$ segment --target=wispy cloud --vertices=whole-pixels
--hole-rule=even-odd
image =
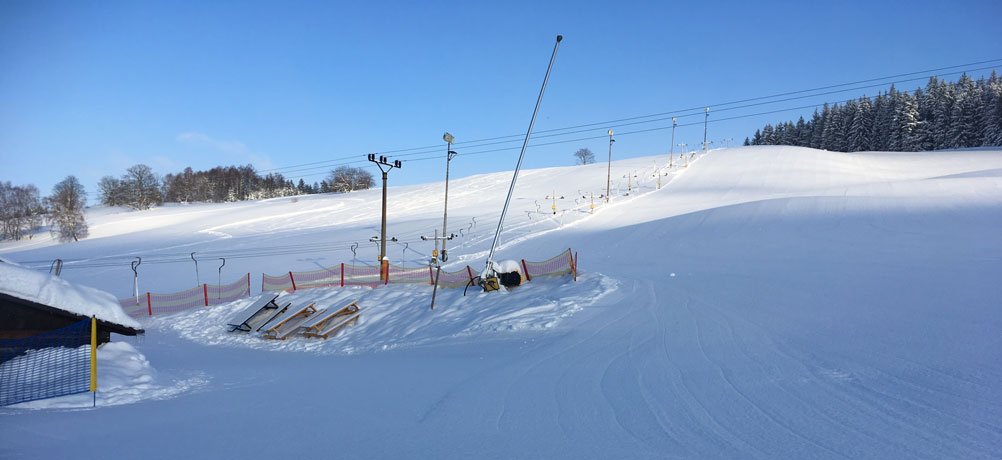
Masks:
[[[238,141],[222,140],[216,139],[206,134],[199,132],[185,132],[177,135],[176,140],[181,143],[209,146],[221,152],[235,154],[246,154],[250,152],[244,143]]]
[[[201,132],[192,131],[180,133],[176,137],[176,141],[183,144],[207,147],[222,153],[238,157],[240,162],[247,162],[251,163],[258,169],[266,169],[272,167],[271,161],[267,156],[255,153],[248,148],[243,142],[232,140],[220,140]]]

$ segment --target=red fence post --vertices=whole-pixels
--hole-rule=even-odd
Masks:
[[[203,285],[204,305],[207,307],[209,305],[208,298],[207,287],[207,283],[204,283]]]
[[[289,274],[292,285],[293,292],[295,292],[296,288],[295,282],[294,279],[293,274],[290,270]]]
[[[529,273],[525,259],[521,259],[522,264],[524,272],[526,276],[526,281],[531,281],[531,276]]]
[[[574,261],[572,269],[573,271],[573,279],[576,283],[577,274],[578,262],[578,254],[579,253],[575,252],[573,261]]]
[[[147,293],[148,312],[149,316],[152,316],[151,297],[150,292]]]
[[[345,270],[345,266],[343,262],[341,263],[340,274],[340,286],[344,288]]]

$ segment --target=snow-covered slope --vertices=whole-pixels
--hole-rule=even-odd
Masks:
[[[547,280],[503,294],[440,293],[441,309],[426,311],[431,289],[407,287],[357,292],[385,309],[324,347],[302,342],[272,345],[232,338],[212,328],[238,304],[156,319],[138,348],[157,371],[158,395],[167,394],[173,383],[194,390],[167,399],[81,412],[0,410],[0,455],[46,457],[80,453],[83,442],[129,456],[294,457],[321,455],[356,457],[651,458],[992,458],[1002,451],[1002,242],[1002,151],[843,154],[782,146],[716,150],[663,177],[660,191],[651,175],[663,157],[615,162],[613,202],[604,204],[605,164],[528,171],[520,178],[500,258],[542,259],[569,247],[580,251],[581,281]],[[0,246],[4,257],[20,262],[91,259],[66,265],[63,276],[125,296],[132,290],[131,256],[142,255],[141,288],[164,292],[190,287],[196,280],[189,254],[228,258],[224,274],[298,271],[353,259],[350,244],[359,241],[358,263],[372,263],[376,253],[368,238],[378,232],[378,189],[354,194],[219,205],[172,206],[147,212],[107,212],[90,220],[94,237],[73,245],[55,245],[41,240]],[[510,174],[490,174],[450,182],[450,228],[464,235],[449,243],[453,266],[482,266]],[[414,265],[432,248],[416,238],[440,225],[442,184],[391,188],[390,235],[410,243],[391,246],[390,258]],[[308,294],[339,301],[356,293],[336,290]],[[202,261],[201,281],[215,282],[215,264]],[[588,212],[592,192],[597,200],[594,215]],[[547,196],[556,193],[556,216]]]

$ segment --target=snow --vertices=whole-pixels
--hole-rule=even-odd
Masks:
[[[687,168],[673,167],[658,189],[651,174],[666,158],[659,156],[613,162],[614,189],[612,203],[596,202],[595,213],[581,197],[605,193],[605,164],[522,171],[496,259],[543,261],[569,248],[580,252],[579,277],[535,278],[521,287],[486,294],[441,288],[434,311],[429,310],[431,286],[302,290],[282,297],[329,307],[358,298],[360,321],[328,340],[293,338],[275,342],[254,335],[225,332],[225,322],[251,302],[247,300],[144,320],[148,333],[141,339],[124,339],[133,349],[101,363],[122,368],[113,389],[101,389],[96,410],[0,408],[0,457],[307,457],[339,435],[333,448],[320,454],[343,457],[666,458],[997,458],[1002,451],[1002,150],[848,154],[790,147],[747,147],[698,154]],[[223,280],[342,263],[375,265],[375,245],[365,242],[379,230],[379,190],[248,203],[180,205],[136,213],[108,209],[90,219],[93,237],[64,246],[43,238],[1,244],[3,257],[20,262],[65,260],[63,276],[125,297],[132,291],[131,257],[142,255],[141,289],[172,293],[197,283],[189,254],[228,258]],[[464,235],[450,242],[447,270],[483,267],[511,173],[498,173],[450,180],[450,226]],[[428,260],[433,242],[415,242],[441,224],[442,183],[391,188],[388,236],[411,242],[406,252],[401,245],[388,245],[389,258],[412,267]],[[57,407],[88,407],[90,400],[66,401]],[[101,393],[114,391],[121,405],[101,400]],[[553,215],[547,197],[556,191],[558,213]],[[202,282],[216,266],[202,261]],[[638,172],[628,191],[625,173]]]
[[[125,314],[115,297],[106,292],[90,287],[71,283],[61,278],[25,268],[13,263],[0,263],[0,292],[22,299],[57,308],[87,317],[94,316],[101,320],[141,330],[140,324]]]
[[[513,331],[543,331],[558,326],[563,319],[594,303],[615,289],[615,281],[597,274],[581,278],[578,284],[569,284],[560,280],[546,280],[497,295],[471,289],[466,298],[460,289],[443,289],[437,299],[435,312],[429,309],[430,299],[427,286],[396,286],[392,289],[355,287],[306,290],[282,296],[276,302],[282,305],[291,302],[293,306],[314,305],[318,308],[337,308],[357,299],[362,312],[357,324],[328,339],[265,340],[260,334],[229,333],[226,325],[256,299],[251,299],[189,312],[154,321],[151,326],[176,331],[181,337],[203,344],[253,348],[272,351],[308,351],[320,354],[353,354],[447,343],[460,343]]]
[[[69,409],[90,408],[94,405],[104,407],[135,403],[140,401],[169,399],[178,395],[189,393],[206,385],[208,381],[204,376],[198,375],[171,382],[166,386],[158,385],[156,372],[147,359],[129,343],[121,342],[109,342],[98,347],[98,375],[100,387],[94,402],[94,395],[90,392],[16,404],[8,407],[15,409]],[[89,346],[82,347],[89,353]]]

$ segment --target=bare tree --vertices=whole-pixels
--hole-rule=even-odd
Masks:
[[[110,206],[122,206],[127,204],[127,200],[126,191],[121,180],[111,176],[105,176],[100,179],[98,185],[100,202],[105,205]]]
[[[356,167],[351,167],[342,165],[333,170],[328,177],[327,182],[330,191],[337,193],[343,193],[371,188],[374,183],[374,179],[371,173],[362,168]]]
[[[580,165],[584,165],[596,162],[595,161],[595,157],[593,153],[587,148],[582,148],[573,153],[576,159],[576,163]]]
[[[55,185],[51,196],[46,199],[48,205],[50,209],[50,231],[62,242],[77,241],[88,236],[88,228],[83,213],[86,202],[86,193],[83,186],[76,177],[71,175]]]
[[[142,164],[138,164],[131,167],[126,170],[126,174],[122,179],[122,184],[127,192],[128,199],[127,204],[135,209],[148,209],[152,207],[163,203],[163,197],[161,194],[160,178],[154,173],[150,167]]]
[[[19,240],[25,236],[30,239],[37,230],[41,227],[45,212],[44,207],[40,199],[38,189],[34,185],[14,186],[9,182],[0,182],[0,239],[10,239]]]

